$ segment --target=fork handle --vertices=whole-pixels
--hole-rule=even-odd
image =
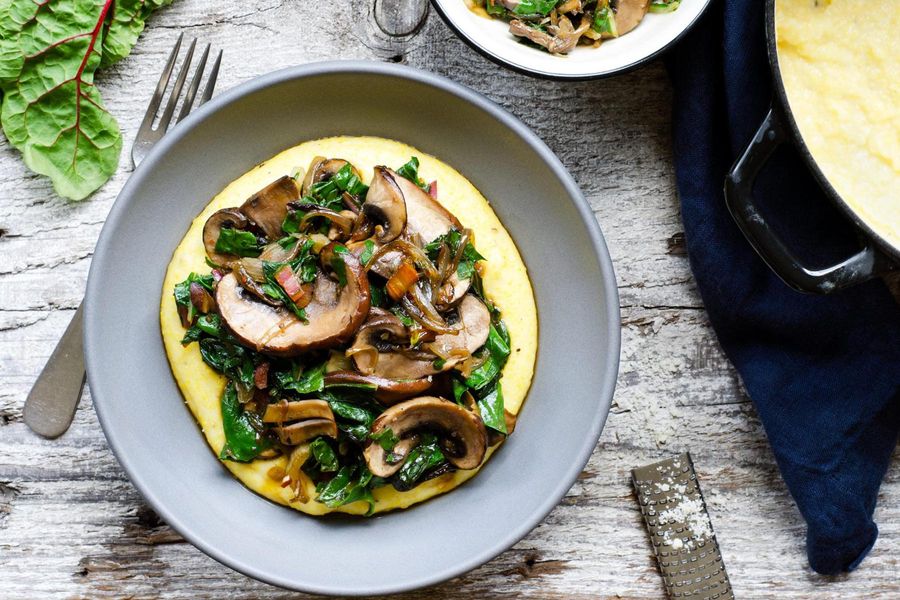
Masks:
[[[82,339],[82,306],[80,305],[63,335],[31,390],[25,402],[24,419],[27,425],[35,432],[47,438],[55,438],[63,434],[70,426],[85,383],[85,372]]]

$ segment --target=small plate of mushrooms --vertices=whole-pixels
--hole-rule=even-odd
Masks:
[[[576,80],[600,78],[628,71],[648,61],[666,49],[691,28],[709,4],[709,0],[433,0],[433,4],[449,26],[468,44],[489,59],[516,71],[549,79]]]

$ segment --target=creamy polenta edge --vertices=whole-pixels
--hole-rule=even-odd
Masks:
[[[804,141],[822,172],[840,196],[868,226],[893,245],[900,246],[900,77],[900,4],[893,0],[832,0],[825,2],[810,0],[776,0],[775,21],[779,67],[791,110]]]
[[[416,155],[420,161],[419,175],[426,181],[438,180],[438,200],[474,233],[476,247],[485,258],[484,288],[488,297],[500,307],[511,337],[511,353],[501,377],[506,409],[517,415],[528,392],[533,375],[538,340],[537,317],[533,291],[524,264],[514,243],[482,194],[458,172],[439,160],[402,143],[376,137],[333,137],[304,143],[285,151],[257,166],[231,183],[210,202],[196,218],[174,253],[163,283],[160,316],[162,336],[173,374],[188,406],[199,424],[212,450],[218,455],[225,442],[219,401],[227,379],[203,363],[197,344],[181,345],[184,329],[179,321],[172,289],[192,272],[208,271],[201,232],[209,215],[222,208],[241,205],[245,199],[279,177],[308,166],[315,156],[343,158],[358,168],[365,183],[370,181],[376,164],[396,168]],[[304,481],[309,502],[290,502],[293,491],[272,480],[266,473],[274,466],[287,467],[287,457],[256,461],[249,463],[221,461],[247,487],[271,500],[309,514],[318,515],[334,512],[365,514],[369,507],[364,501],[332,509],[315,501],[315,488],[308,479]],[[373,490],[376,513],[407,507],[453,489],[475,475],[479,469],[453,472],[428,481],[406,492],[398,492],[390,485]],[[484,462],[489,459],[495,448],[488,449]]]

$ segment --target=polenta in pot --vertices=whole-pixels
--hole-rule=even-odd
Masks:
[[[895,0],[775,0],[775,21],[778,63],[790,108],[804,142],[823,174],[839,195],[868,226],[895,247],[900,248],[900,4]]]
[[[404,144],[374,137],[336,137],[303,143],[261,164],[226,187],[195,220],[173,256],[165,278],[160,317],[165,348],[177,383],[213,451],[241,482],[266,498],[309,514],[336,512],[369,514],[407,507],[452,489],[472,477],[512,431],[532,379],[537,345],[537,317],[530,280],[514,243],[480,192],[453,168]]]

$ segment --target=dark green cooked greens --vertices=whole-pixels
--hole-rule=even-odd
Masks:
[[[524,41],[554,54],[569,54],[578,44],[598,45],[605,39],[616,38],[628,33],[638,26],[648,12],[670,12],[677,9],[681,0],[475,0],[475,5],[489,16],[509,21],[509,32]]]
[[[317,157],[305,172],[278,179],[240,205],[215,212],[202,231],[211,272],[193,273],[174,288],[175,303],[186,331],[181,344],[198,344],[202,361],[228,379],[220,404],[226,441],[220,459],[245,462],[287,455],[287,468],[273,468],[268,475],[293,491],[295,501],[307,501],[305,480],[315,484],[315,500],[332,508],[363,500],[375,509],[374,489],[388,485],[404,492],[440,475],[480,466],[488,448],[511,434],[515,417],[505,410],[500,377],[510,353],[510,339],[500,311],[485,295],[481,278],[485,258],[477,251],[473,234],[437,202],[437,182],[425,183],[415,156],[397,170],[377,166],[373,180],[366,185],[355,167],[343,159]]]

